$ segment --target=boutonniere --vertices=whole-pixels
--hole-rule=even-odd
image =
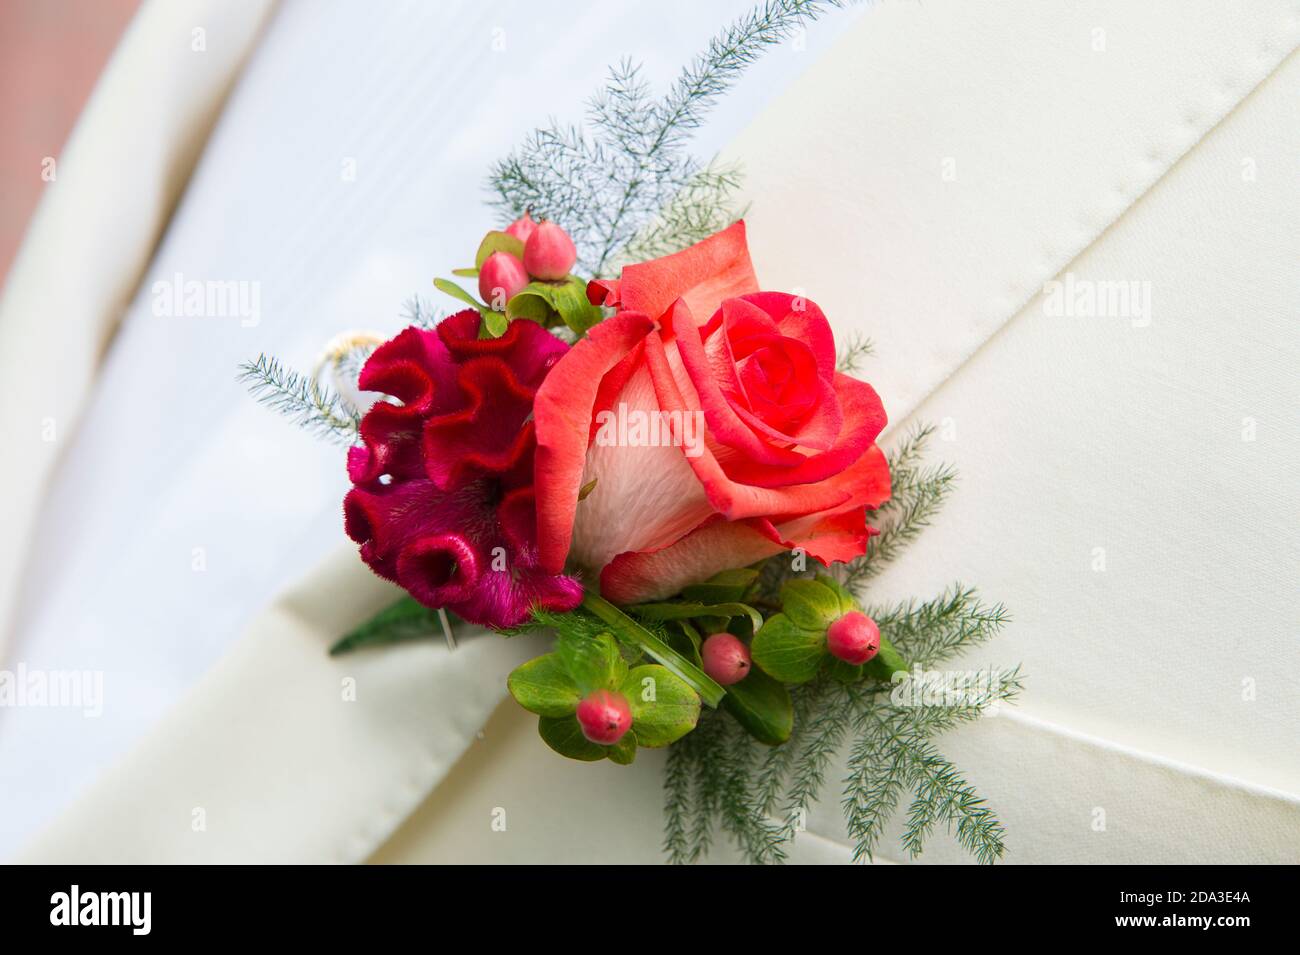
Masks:
[[[543,129],[494,169],[490,182],[511,218],[482,238],[470,265],[433,284],[465,307],[444,317],[417,299],[407,328],[385,342],[346,336],[313,377],[298,377],[265,355],[243,369],[258,396],[348,446],[344,527],[366,565],[409,596],[340,640],[333,652],[466,629],[459,621],[507,634],[537,628],[554,635],[553,649],[511,672],[506,686],[519,705],[537,715],[540,741],[571,761],[631,763],[642,749],[667,748],[665,846],[673,861],[699,860],[722,829],[752,862],[780,861],[806,820],[837,754],[845,755],[843,807],[856,858],[869,858],[900,798],[911,792],[903,846],[916,854],[935,825],[944,825],[983,862],[1001,856],[1003,831],[992,812],[932,743],[939,733],[1014,697],[1021,686],[1017,670],[950,671],[939,665],[1000,629],[1006,614],[959,585],[932,599],[891,605],[871,602],[867,584],[932,519],[953,484],[952,470],[922,463],[929,428],[915,427],[886,454],[876,443],[886,423],[885,402],[854,370],[871,350],[865,342],[836,343],[831,321],[813,298],[762,287],[750,258],[744,225],[728,210],[737,172],[697,164],[685,153],[685,134],[743,64],[817,12],[816,5],[775,2],[720,36],[663,101],[654,99],[629,65],[615,70],[585,129]]]

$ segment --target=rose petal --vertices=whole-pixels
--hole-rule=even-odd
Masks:
[[[598,416],[606,430],[587,448],[582,483],[596,482],[588,496],[577,505],[569,558],[577,566],[599,569],[621,551],[649,549],[667,544],[685,534],[714,513],[704,490],[685,457],[685,442],[702,436],[702,429],[689,422],[679,430],[679,422],[663,417],[649,373],[643,361],[616,397],[612,416]]]
[[[825,451],[832,449],[843,430],[843,418],[836,392],[833,385],[817,377],[811,389],[815,396],[812,401],[816,406],[816,411],[787,432],[774,428],[757,415],[742,408],[735,408],[738,417],[756,431],[773,439],[813,450]]]
[[[621,304],[620,289],[620,281],[616,279],[593,279],[588,283],[586,291],[589,302],[593,305],[608,307],[616,307]]]
[[[773,446],[760,438],[737,414],[714,375],[701,336],[701,331],[685,302],[680,300],[671,309],[668,321],[676,336],[670,347],[681,362],[699,407],[704,412],[711,438],[736,450],[742,457],[770,465],[792,466],[800,462],[803,456],[795,452]],[[667,383],[667,379],[656,378],[656,389]],[[665,394],[661,389],[660,400],[665,401]]]
[[[686,458],[703,486],[711,506],[732,520],[778,514],[801,514],[843,507],[853,500],[857,486],[864,478],[870,467],[859,460],[866,455],[867,447],[853,448],[858,461],[816,483],[766,486],[742,483],[732,479],[724,468],[714,448],[706,443],[702,454]],[[646,339],[646,357],[661,409],[689,413],[693,409],[683,395],[669,365],[666,346],[654,335]],[[777,474],[796,469],[769,469]],[[738,466],[734,459],[727,464]]]
[[[619,604],[628,604],[660,599],[676,594],[685,586],[705,580],[717,572],[749,564],[781,552],[782,545],[760,530],[757,521],[728,522],[720,517],[716,517],[672,544],[654,551],[628,552],[618,555],[606,565],[600,576],[600,591],[606,599]]]
[[[855,507],[845,511],[830,515],[814,515],[774,527],[782,545],[790,549],[797,548],[827,567],[835,562],[848,562],[864,555],[868,539],[878,531],[866,525],[865,508]]]
[[[659,549],[619,554],[605,567],[600,576],[601,593],[606,599],[624,604],[660,599],[679,593],[683,587],[705,580],[719,571],[747,565],[797,546],[812,558],[824,564],[849,561],[864,554],[868,538],[877,531],[867,526],[864,507],[876,507],[889,497],[889,472],[884,454],[874,446],[864,458],[867,466],[850,507],[818,512],[776,524],[762,517],[730,522],[717,515],[673,543]]]
[[[727,476],[736,482],[757,487],[775,488],[837,480],[837,475],[857,461],[873,443],[886,423],[885,410],[872,386],[846,375],[835,374],[834,389],[842,420],[836,445],[826,451],[804,457],[795,464],[782,467],[773,467],[762,461],[736,459],[727,463]]]
[[[819,306],[805,298],[778,292],[758,292],[743,296],[743,300],[765,312],[774,322],[781,335],[801,341],[807,345],[815,356],[821,376],[828,379],[835,373],[837,361],[833,333],[828,321]]]
[[[625,266],[622,271],[618,291],[622,308],[643,313],[658,319],[680,298],[684,300],[693,315],[710,317],[725,299],[759,290],[746,242],[743,219],[722,231],[677,253],[648,262]]]
[[[540,567],[548,573],[560,573],[569,550],[593,417],[593,408],[603,377],[654,330],[654,322],[641,312],[624,311],[596,325],[551,370],[536,395],[534,404],[537,444],[535,473],[538,505],[538,542]]]

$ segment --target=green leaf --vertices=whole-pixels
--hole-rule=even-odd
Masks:
[[[509,253],[522,261],[524,250],[524,243],[517,238],[501,231],[492,231],[487,233],[476,252],[475,261],[475,274],[481,269],[489,256],[495,252],[502,251]]]
[[[570,275],[567,279],[556,282],[533,281],[506,303],[506,314],[510,319],[527,318],[542,324],[549,324],[555,316],[576,333],[582,334],[602,319],[603,313],[599,307],[591,305],[586,295],[586,282],[579,277]]]
[[[763,620],[761,613],[751,606],[739,602],[707,605],[699,603],[677,602],[662,602],[633,605],[627,608],[629,612],[645,619],[662,621],[673,620],[687,620],[701,618],[729,619],[744,616],[750,620],[755,630],[762,626]]]
[[[549,301],[541,295],[531,291],[531,284],[506,302],[506,314],[509,320],[520,319],[526,319],[547,327],[558,318],[558,312],[550,306]]]
[[[643,665],[629,671],[620,690],[629,703],[633,718],[633,727],[639,744],[650,748],[666,746],[690,732],[698,722],[700,710],[700,699],[690,686],[661,665]]]
[[[824,631],[808,630],[797,626],[784,612],[771,616],[755,636],[751,648],[754,662],[768,674],[785,683],[803,683],[815,678],[826,652]]]
[[[557,718],[573,714],[582,696],[579,686],[570,675],[559,654],[550,653],[520,665],[510,674],[507,681],[508,690],[521,707],[541,716]]]
[[[825,574],[817,574],[815,580],[832,591],[838,596],[840,604],[840,613],[836,616],[841,616],[847,613],[860,610],[858,603],[851,592],[850,592],[834,578]]]
[[[482,313],[492,311],[476,300],[470,293],[454,282],[441,278],[436,278],[432,281],[436,288],[467,305],[476,309]]]
[[[627,667],[622,658],[617,644],[611,634],[603,633],[594,638],[574,633],[560,633],[557,643],[557,654],[569,676],[583,696],[600,689],[616,689],[627,672]]]
[[[644,655],[642,649],[638,646],[621,641],[618,641],[618,645],[622,659],[626,666],[631,667],[644,661]]]
[[[638,739],[634,729],[629,729],[617,743],[604,747],[607,756],[611,761],[621,765],[628,765],[634,761],[638,744]]]
[[[549,747],[561,755],[578,760],[592,762],[606,758],[608,748],[592,742],[585,737],[575,715],[569,715],[564,717],[541,717],[538,724],[539,734]]]
[[[684,588],[682,595],[686,600],[705,604],[728,603],[742,601],[759,575],[759,571],[752,568],[738,568],[720,572],[704,582]]]
[[[842,683],[851,684],[861,679],[864,669],[864,665],[853,665],[847,662],[828,655],[827,660],[827,672],[830,677]]]
[[[783,612],[798,626],[806,630],[823,631],[843,614],[839,594],[820,580],[795,579],[787,582],[782,588],[780,596]]]
[[[459,277],[476,278],[479,276],[479,269],[475,268],[458,268],[452,270],[452,274]]]
[[[891,683],[895,672],[907,673],[909,669],[907,662],[897,650],[892,643],[882,636],[878,653],[864,667],[866,673],[870,676]]]
[[[494,338],[500,338],[505,332],[508,325],[508,320],[504,314],[492,309],[482,311],[483,324],[487,332],[486,336],[480,332],[480,339],[487,337]]]
[[[677,640],[673,640],[674,646],[679,649],[698,667],[703,668],[701,652],[704,637],[689,621],[680,620],[675,622],[682,636]]]
[[[440,626],[437,619],[437,612],[425,607],[410,597],[404,597],[397,603],[385,609],[369,620],[346,634],[329,649],[329,655],[336,656],[362,647],[377,646],[430,637],[438,632]]]
[[[698,667],[656,635],[643,627],[617,607],[588,590],[584,595],[582,606],[609,626],[618,640],[642,650],[663,665],[695,691],[705,703],[715,709],[727,692],[722,687],[710,678]]]
[[[729,687],[723,705],[749,734],[762,743],[773,746],[785,742],[792,732],[794,716],[791,694],[783,684],[757,668],[753,668],[745,678]]]

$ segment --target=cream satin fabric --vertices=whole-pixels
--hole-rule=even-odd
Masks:
[[[729,149],[747,165],[755,264],[765,286],[806,292],[826,310],[839,331],[870,334],[878,351],[861,372],[884,394],[895,432],[914,418],[940,425],[935,456],[958,465],[963,482],[938,523],[873,586],[873,600],[931,595],[958,578],[1011,606],[1015,623],[969,664],[1025,662],[1029,689],[1019,710],[952,734],[943,744],[1008,823],[1011,861],[1297,861],[1300,779],[1293,687],[1300,674],[1294,647],[1297,481],[1294,295],[1300,270],[1293,160],[1300,145],[1300,4],[969,4],[882,4],[868,14]],[[494,639],[467,640],[454,655],[435,642],[332,660],[321,651],[340,628],[393,596],[347,554],[338,554],[270,609],[170,719],[23,855],[35,861],[653,861],[658,858],[660,759],[644,752],[633,767],[571,765],[545,751],[526,716],[501,701],[505,673],[538,646]],[[1078,280],[1150,282],[1150,319],[1050,315],[1042,285],[1068,271]],[[797,845],[796,861],[847,860],[834,789]],[[937,836],[925,861],[961,860],[952,841]]]

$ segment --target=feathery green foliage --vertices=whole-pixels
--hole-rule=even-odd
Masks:
[[[714,232],[737,216],[729,203],[738,183],[738,170],[701,162],[687,151],[688,142],[718,100],[765,49],[780,42],[842,0],[767,0],[713,38],[707,49],[683,70],[664,97],[654,96],[638,65],[626,60],[611,69],[606,86],[590,100],[584,125],[563,125],[556,122],[534,131],[518,148],[493,166],[487,182],[492,205],[505,216],[516,217],[528,209],[556,221],[569,231],[580,252],[579,267],[592,277],[610,274],[622,260],[670,253]]]
[[[984,604],[973,589],[956,584],[934,599],[865,608],[913,669],[908,680],[897,686],[869,681],[842,683],[824,674],[809,684],[793,687],[794,730],[786,744],[762,748],[736,727],[712,725],[730,721],[722,711],[711,715],[708,734],[693,733],[672,748],[665,788],[668,829],[664,847],[672,862],[695,862],[709,851],[715,828],[724,830],[749,862],[779,862],[821,796],[838,757],[844,758],[841,803],[855,861],[869,860],[878,848],[884,827],[909,794],[902,835],[902,849],[915,857],[936,829],[943,827],[980,862],[994,862],[1004,853],[1003,829],[991,809],[933,743],[939,735],[1015,698],[1021,688],[1019,668],[929,673],[925,671],[994,636],[1009,619],[1004,607]],[[889,455],[895,496],[871,517],[886,543],[840,572],[847,587],[857,591],[927,525],[950,490],[954,475],[950,468],[927,466],[923,460],[930,427],[910,431]],[[777,557],[764,563],[759,583],[761,600],[775,601],[782,584],[793,576],[788,558]]]
[[[914,601],[889,609],[869,608],[868,612],[911,664],[929,667],[944,661],[960,651],[984,643],[1007,622],[1007,612],[1001,604],[986,606],[980,603],[975,590],[958,586],[929,601],[919,603]]]
[[[922,460],[933,426],[923,425],[914,428],[887,455],[891,477],[891,497],[879,509],[868,513],[869,522],[881,532],[869,540],[866,554],[846,566],[839,574],[841,581],[850,591],[857,592],[923,530],[940,508],[955,484],[956,474],[951,467],[944,465],[925,466]],[[761,567],[759,593],[764,600],[775,602],[783,584],[793,577],[812,576],[815,567],[796,572],[791,561],[777,558],[766,561]],[[846,354],[852,354],[862,347],[851,344]]]
[[[837,369],[843,374],[852,374],[859,370],[866,358],[874,354],[874,344],[871,339],[859,333],[854,333],[844,345],[839,349],[837,357]]]
[[[844,582],[850,590],[857,591],[870,579],[876,575],[927,527],[950,493],[956,480],[956,472],[948,465],[924,466],[920,460],[934,428],[928,425],[917,428],[909,434],[889,457],[892,489],[891,498],[875,512],[873,522],[881,532],[869,541],[865,556],[849,565]]]
[[[253,397],[264,405],[282,414],[311,433],[345,445],[356,443],[360,419],[355,410],[348,408],[338,395],[312,377],[287,369],[275,358],[262,354],[254,362],[242,362],[237,380],[247,384]]]
[[[443,311],[435,308],[428,297],[419,295],[413,295],[403,304],[402,313],[405,324],[427,330],[432,330],[447,314]]]
[[[744,215],[745,210],[735,206],[732,197],[739,188],[742,178],[738,167],[711,163],[694,174],[672,197],[622,248],[607,264],[607,271],[618,271],[623,265],[663,257],[701,241],[722,230]]]
[[[693,772],[696,762],[692,751],[695,739],[701,731],[698,724],[696,730],[669,748],[665,767],[665,829],[664,850],[670,859],[683,862],[692,861],[692,835],[689,829],[694,814],[693,783]],[[708,721],[709,713],[701,713],[701,722]]]
[[[920,854],[927,838],[941,824],[981,862],[993,862],[1004,852],[1003,831],[992,810],[934,746],[933,738],[961,723],[979,718],[993,705],[1013,700],[1021,687],[1017,670],[989,671],[961,701],[948,705],[891,702],[891,687],[880,684],[845,684],[826,677],[794,689],[797,712],[794,735],[782,746],[769,748],[758,745],[721,711],[708,714],[697,730],[671,748],[665,783],[666,830],[665,849],[673,863],[695,862],[708,853],[717,828],[726,832],[748,862],[783,862],[789,842],[806,826],[809,811],[822,794],[837,756],[848,749],[841,801],[855,861],[870,859],[888,822],[905,794],[911,793],[902,845],[910,855]]]
[[[746,858],[758,864],[780,863],[785,860],[785,830],[765,814],[755,798],[755,791],[751,783],[758,759],[757,744],[734,720],[714,717],[720,725],[721,746],[715,747],[721,784],[719,796],[722,827],[739,845]]]

